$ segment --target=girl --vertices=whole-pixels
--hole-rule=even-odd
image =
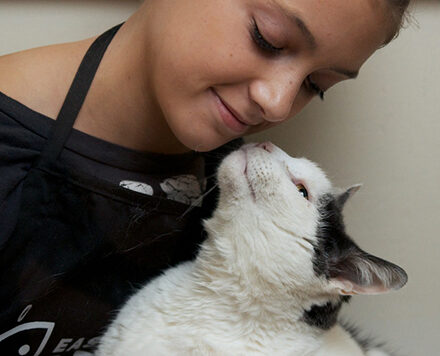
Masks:
[[[72,353],[77,350],[91,350],[115,311],[135,289],[168,267],[193,256],[198,243],[203,239],[200,221],[209,214],[215,201],[215,193],[208,194],[199,207],[200,196],[214,185],[211,178],[221,157],[239,144],[242,136],[270,128],[294,116],[314,97],[324,98],[324,92],[340,81],[356,77],[363,63],[378,49],[396,37],[409,0],[189,0],[146,0],[128,20],[99,36],[76,42],[37,48],[0,57],[0,172],[2,179],[0,190],[0,354],[50,354]]]

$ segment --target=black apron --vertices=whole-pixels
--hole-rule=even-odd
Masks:
[[[197,207],[187,212],[188,205],[158,197],[148,196],[103,182],[97,182],[91,177],[72,171],[57,160],[67,139],[106,49],[121,24],[99,36],[88,50],[79,68],[44,149],[25,178],[18,222],[12,235],[0,248],[0,355],[61,355],[70,354],[83,355],[91,352],[110,321],[127,298],[147,281],[169,267],[193,257],[203,237],[200,220],[209,213]],[[211,173],[214,166],[211,162]]]

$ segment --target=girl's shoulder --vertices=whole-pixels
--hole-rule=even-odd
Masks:
[[[58,44],[34,48],[0,56],[0,92],[1,92],[30,108],[51,118],[55,119],[60,109],[71,82],[84,55],[92,40],[90,39],[75,42]]]

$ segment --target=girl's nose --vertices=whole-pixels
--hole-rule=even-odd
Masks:
[[[292,111],[294,101],[300,90],[303,81],[302,78],[294,77],[292,75],[280,74],[275,77],[273,77],[268,80],[263,80],[263,79],[255,81],[250,85],[250,98],[260,107],[265,120],[271,122],[280,122],[289,118]]]

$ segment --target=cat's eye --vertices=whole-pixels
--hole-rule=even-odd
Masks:
[[[300,184],[296,184],[296,186],[298,190],[303,196],[306,199],[308,199],[308,193],[305,187],[303,186],[305,185]]]

